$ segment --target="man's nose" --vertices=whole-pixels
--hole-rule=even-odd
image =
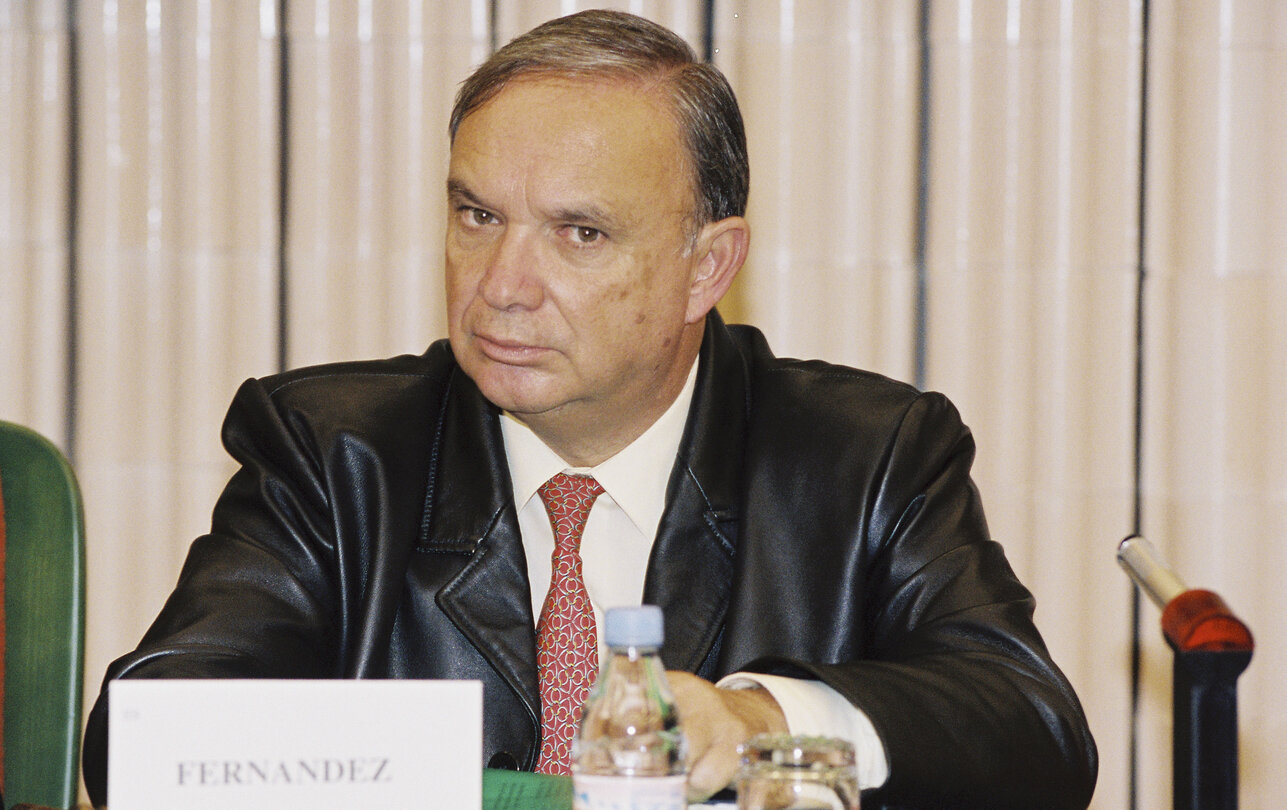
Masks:
[[[539,308],[543,298],[543,288],[541,284],[534,235],[522,229],[507,227],[496,243],[488,258],[480,284],[480,294],[489,306],[502,310]]]

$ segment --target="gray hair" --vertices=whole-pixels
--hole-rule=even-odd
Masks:
[[[535,75],[582,77],[626,77],[658,80],[672,103],[694,173],[695,224],[699,226],[731,216],[744,216],[749,188],[749,166],[743,121],[733,92],[723,74],[711,64],[700,61],[685,40],[660,25],[628,13],[605,10],[590,10],[552,20],[518,37],[494,53],[463,82],[457,94],[448,127],[452,141],[463,119],[498,93],[510,80]]]

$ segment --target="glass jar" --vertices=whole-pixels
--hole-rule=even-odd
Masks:
[[[741,765],[736,781],[738,810],[859,810],[860,800],[854,749],[851,743],[840,739],[780,734],[760,734],[739,747]]]

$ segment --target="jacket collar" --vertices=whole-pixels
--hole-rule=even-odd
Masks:
[[[430,470],[419,549],[432,553],[462,553],[470,557],[458,575],[442,588],[437,597],[439,607],[525,702],[533,721],[539,725],[540,710],[530,589],[496,408],[486,400],[476,386],[458,367],[453,367],[437,416],[437,429],[431,453]]]
[[[698,379],[684,435],[668,487],[667,504],[652,551],[644,587],[644,602],[662,606],[665,624],[664,661],[671,668],[697,672],[716,647],[727,610],[732,581],[746,417],[747,372],[722,320],[714,311],[708,316],[699,362]]]

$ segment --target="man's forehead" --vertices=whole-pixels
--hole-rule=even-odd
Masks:
[[[655,87],[634,80],[541,75],[512,82],[462,120],[451,149],[450,190],[463,190],[480,197],[511,190],[504,184],[542,181],[545,191],[558,192],[559,203],[577,206],[608,202],[631,187],[662,186],[676,188],[687,198],[687,158],[674,121]],[[602,194],[583,195],[599,186]]]
[[[669,115],[672,100],[663,76],[612,70],[576,72],[548,70],[535,70],[530,72],[520,73],[507,79],[462,117],[461,122],[505,96],[526,90],[567,91],[571,97],[594,98],[622,94],[629,98],[646,100],[654,104],[658,115]]]
[[[533,74],[510,80],[493,95],[463,118],[452,144],[453,152],[463,130],[477,130],[484,121],[489,128],[518,127],[507,136],[538,138],[556,132],[563,139],[575,136],[578,123],[582,135],[623,139],[647,136],[668,151],[678,151],[682,146],[672,100],[657,80],[630,76],[602,75]]]

